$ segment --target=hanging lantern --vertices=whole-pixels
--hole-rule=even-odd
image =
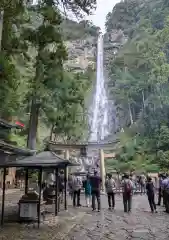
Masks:
[[[23,128],[25,125],[19,121],[16,121],[15,124],[19,127]]]

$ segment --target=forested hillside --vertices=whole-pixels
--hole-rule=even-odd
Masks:
[[[124,170],[133,168],[142,169],[149,171],[157,171],[160,169],[168,169],[169,165],[169,2],[166,0],[127,0],[119,3],[114,7],[113,11],[108,14],[106,23],[107,35],[111,37],[114,31],[120,30],[124,38],[128,41],[119,46],[117,51],[111,50],[112,54],[109,57],[107,66],[110,78],[109,87],[110,97],[114,99],[117,107],[117,114],[119,118],[123,115],[127,116],[127,121],[121,124],[121,128],[124,128],[124,132],[119,133],[121,141],[121,145],[113,164],[110,160],[108,165],[113,165]]]
[[[84,38],[85,37],[92,38],[97,36],[97,28],[90,23],[82,21],[78,23],[66,19],[59,9],[60,0],[56,4],[52,1],[40,0],[37,5],[25,4],[25,1],[20,1],[12,0],[8,5],[5,0],[0,2],[1,17],[0,26],[0,30],[2,26],[1,52],[0,55],[0,79],[1,83],[0,92],[0,117],[9,121],[13,121],[15,119],[19,120],[25,124],[25,130],[18,136],[13,133],[9,139],[14,140],[21,145],[28,143],[29,148],[38,148],[43,145],[44,138],[52,136],[52,132],[61,141],[74,141],[83,137],[86,121],[84,114],[85,109],[84,104],[85,94],[91,86],[94,72],[94,69],[87,65],[84,68],[77,71],[72,71],[67,63],[70,57],[66,43]],[[88,14],[92,10],[95,5],[95,0],[88,1],[82,4],[75,1],[66,1],[62,1],[65,10],[69,10],[78,15],[84,12]]]

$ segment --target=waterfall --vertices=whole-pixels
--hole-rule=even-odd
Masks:
[[[98,38],[97,49],[97,70],[96,87],[92,105],[91,112],[90,127],[91,125],[91,134],[89,140],[91,142],[98,142],[105,139],[109,132],[109,119],[108,115],[109,109],[108,99],[106,93],[105,84],[103,62],[103,35],[100,34]]]
[[[103,35],[100,34],[98,37],[97,50],[97,72],[95,89],[90,110],[90,116],[89,120],[90,130],[89,143],[92,142],[99,142],[104,140],[110,132],[109,125],[109,121],[113,122],[109,113],[109,105],[108,98],[106,92],[105,86],[104,71],[103,57],[104,51],[103,45],[104,45],[103,39]],[[80,163],[80,167],[76,170],[79,172],[82,172],[86,170],[90,171],[94,168],[99,170],[99,159],[98,152],[88,151],[88,156],[84,158],[79,158],[75,161],[79,163]],[[115,114],[112,115],[115,116]]]

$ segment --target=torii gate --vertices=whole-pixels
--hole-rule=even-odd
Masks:
[[[80,150],[85,148],[90,150],[99,150],[100,162],[100,170],[102,181],[102,189],[105,190],[105,160],[104,162],[105,157],[114,157],[114,153],[110,154],[106,154],[105,155],[104,150],[112,150],[112,152],[115,148],[115,145],[119,142],[117,139],[116,141],[105,143],[87,143],[71,144],[67,144],[57,143],[53,141],[51,141],[48,143],[49,149],[53,151],[60,150],[64,150],[65,152],[64,158],[67,160],[69,160],[70,156],[70,150]]]

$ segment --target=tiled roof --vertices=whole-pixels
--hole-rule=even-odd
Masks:
[[[10,123],[5,120],[1,119],[0,120],[0,126],[4,127],[5,128],[11,129],[12,128],[23,128],[19,125]]]

